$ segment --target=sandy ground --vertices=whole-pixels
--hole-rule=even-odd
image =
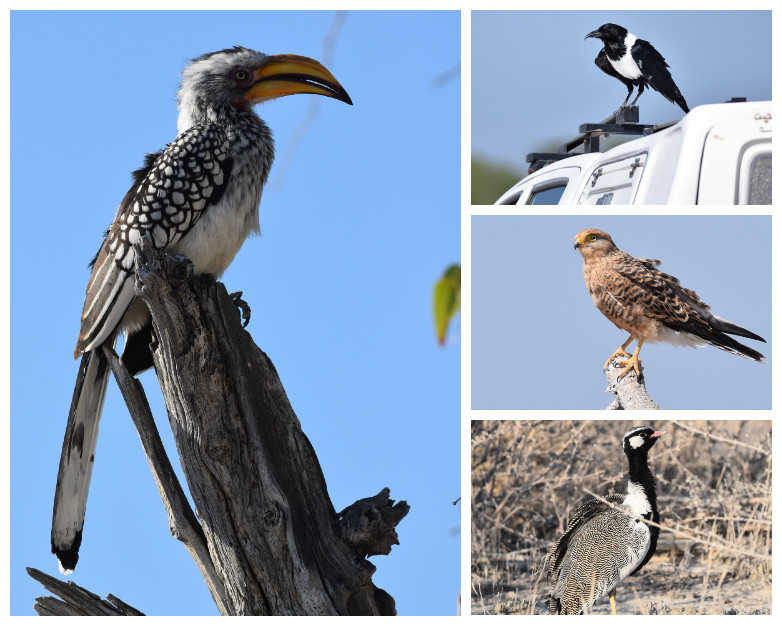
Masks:
[[[702,615],[771,615],[771,580],[765,578],[756,570],[752,570],[746,561],[730,565],[714,563],[708,573],[705,567],[699,564],[675,565],[670,557],[653,558],[638,575],[626,580],[618,587],[617,596],[619,614]],[[481,575],[473,574],[471,608],[472,614],[531,614],[530,607],[534,602],[534,614],[547,614],[545,576],[541,577],[539,571],[521,571],[512,561],[496,569],[486,568]],[[604,597],[593,607],[592,614],[611,614],[608,598]]]

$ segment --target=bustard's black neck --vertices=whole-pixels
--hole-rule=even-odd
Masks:
[[[648,464],[648,450],[628,450],[627,454],[629,467],[628,478],[628,495],[636,499],[644,498],[648,503],[648,507],[639,502],[631,508],[637,508],[636,513],[651,519],[657,511],[657,496],[654,478]]]

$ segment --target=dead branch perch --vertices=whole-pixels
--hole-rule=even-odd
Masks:
[[[190,280],[190,262],[155,248],[145,239],[136,248],[136,294],[151,310],[153,328],[152,353],[181,463],[197,513],[193,513],[166,457],[140,383],[132,379],[112,350],[105,350],[132,415],[169,517],[172,534],[185,543],[205,579],[220,612],[225,615],[395,615],[394,599],[372,583],[375,566],[364,556],[387,553],[398,540],[395,527],[410,510],[406,502],[393,503],[386,488],[373,497],[362,499],[338,514],[331,503],[319,462],[292,408],[272,362],[245,332],[237,307],[221,283],[204,276]],[[51,615],[63,604],[56,599],[45,608]],[[96,614],[107,614],[100,606]]]
[[[155,340],[153,356],[184,472],[205,534],[214,568],[226,588],[225,613],[237,615],[335,615],[395,613],[393,599],[372,584],[373,565],[357,554],[344,539],[316,456],[293,410],[273,365],[242,327],[241,318],[223,285],[205,276],[181,283],[182,270],[169,271],[172,256],[143,242],[137,253],[137,294],[151,310]],[[399,503],[390,530],[408,511],[406,503]],[[389,532],[388,523],[375,528],[380,543]],[[382,491],[380,508],[394,505]]]
[[[615,397],[607,409],[612,410],[659,410],[659,405],[653,401],[646,391],[645,384],[643,377],[639,380],[635,371],[631,369],[620,381],[619,376],[623,370],[613,359],[605,371],[608,384],[607,392],[612,392]]]
[[[34,609],[37,614],[43,616],[76,616],[99,615],[126,616],[143,616],[144,614],[110,594],[103,600],[97,595],[77,585],[71,581],[64,582],[29,566],[26,570],[31,577],[42,584],[47,590],[59,596],[59,598],[51,596],[36,598]]]
[[[225,599],[226,595],[223,583],[218,576],[210,557],[204,532],[189,504],[164,448],[141,383],[132,377],[110,345],[104,344],[102,348],[117,382],[135,425],[154,478],[169,517],[169,527],[173,536],[183,542],[194,560],[221,614],[225,614],[227,610]]]

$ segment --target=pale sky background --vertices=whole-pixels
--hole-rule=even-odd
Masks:
[[[767,216],[472,216],[471,376],[472,409],[605,409],[612,400],[602,368],[605,361],[628,337],[597,310],[584,285],[581,255],[572,247],[576,233],[587,228],[599,228],[609,233],[618,247],[632,255],[663,260],[660,270],[673,275],[712,306],[712,312],[760,335],[767,343],[736,338],[765,355],[769,364],[772,351],[771,218]],[[644,345],[640,353],[649,394],[664,409],[771,409],[771,367],[709,346],[696,349],[660,343]]]
[[[707,103],[720,103],[741,95],[750,101],[771,100],[771,11],[472,11],[471,47],[471,145],[472,154],[527,172],[526,154],[547,147],[553,149],[577,135],[580,123],[602,121],[618,108],[628,93],[623,83],[603,73],[593,63],[603,44],[597,39],[584,40],[585,35],[608,21],[622,25],[639,38],[650,41],[667,60],[674,79],[690,108]],[[645,90],[639,101],[641,123],[660,123],[680,118],[684,112],[652,89]]]
[[[431,287],[449,264],[460,261],[460,12],[349,12],[327,65],[352,97],[354,107],[331,99],[299,95],[272,101],[256,109],[274,131],[278,155],[261,203],[261,237],[249,239],[222,280],[230,291],[242,290],[253,311],[249,332],[274,362],[294,408],[318,456],[336,511],[387,486],[393,499],[409,501],[412,510],[398,527],[400,542],[388,556],[373,557],[375,584],[394,596],[400,615],[455,614],[460,582],[460,494],[460,349],[457,332],[444,349],[437,346],[431,311]],[[72,357],[89,270],[87,266],[143,158],[175,138],[177,81],[188,58],[239,44],[269,53],[294,53],[323,60],[323,40],[334,18],[333,12],[164,12],[16,12],[11,18],[11,527],[10,582],[11,614],[32,614],[33,600],[45,591],[24,572],[25,565],[58,575],[49,540],[53,496],[64,431],[78,368]],[[71,580],[101,595],[112,593],[148,614],[216,614],[216,608],[185,547],[170,535],[166,514],[124,403],[112,381],[103,415],[79,564]],[[154,372],[141,377],[175,468],[178,460]],[[315,99],[320,112],[293,149],[295,131]]]

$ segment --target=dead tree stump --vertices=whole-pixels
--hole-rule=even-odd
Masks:
[[[153,357],[181,462],[196,509],[193,515],[165,455],[139,382],[131,378],[111,348],[104,347],[135,422],[168,513],[172,534],[185,543],[199,568],[222,615],[395,615],[394,598],[374,585],[371,578],[376,568],[365,556],[388,553],[397,539],[395,527],[410,509],[406,502],[391,501],[388,489],[358,501],[340,513],[334,511],[316,454],[303,432],[271,360],[255,344],[243,327],[240,312],[222,284],[209,277],[189,278],[191,263],[144,242],[137,248],[136,293],[149,307],[153,322]]]
[[[237,615],[308,615],[395,614],[393,599],[375,588],[370,578],[375,568],[364,556],[388,552],[385,538],[407,512],[408,505],[402,501],[394,507],[386,491],[379,494],[383,502],[368,504],[364,513],[393,508],[396,512],[358,551],[347,540],[330,499],[318,460],[294,413],[273,364],[242,327],[241,317],[223,285],[206,276],[182,282],[181,264],[171,264],[171,256],[144,245],[138,257],[137,294],[150,308],[156,340],[153,356],[184,471],[203,528],[214,567],[224,586],[226,613]]]

